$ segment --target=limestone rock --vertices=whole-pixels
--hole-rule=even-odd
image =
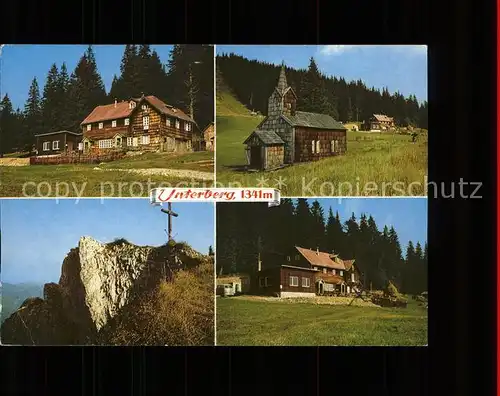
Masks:
[[[108,325],[139,297],[154,289],[164,277],[164,261],[177,268],[190,268],[198,265],[208,258],[184,244],[166,245],[160,247],[144,246],[136,246],[122,239],[106,244],[98,241],[91,237],[85,236],[80,239],[78,246],[70,250],[63,261],[59,283],[47,283],[44,287],[44,299],[29,299],[24,302],[21,308],[4,322],[1,335],[3,344],[46,345],[75,344],[93,344],[99,339],[99,333],[105,326],[107,332],[111,331]]]

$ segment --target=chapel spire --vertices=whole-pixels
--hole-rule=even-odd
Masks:
[[[281,67],[281,69],[277,87],[278,90],[282,95],[284,92],[288,86],[286,78],[285,69],[285,64],[283,60]]]

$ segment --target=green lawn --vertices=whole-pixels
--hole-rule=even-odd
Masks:
[[[218,185],[236,187],[264,187],[279,188],[284,196],[393,196],[426,195],[425,187],[427,171],[427,137],[423,136],[413,144],[410,136],[391,133],[368,133],[347,131],[348,142],[346,155],[333,157],[314,162],[297,164],[283,169],[271,172],[249,172],[232,169],[233,166],[246,165],[246,160],[243,142],[262,119],[258,117],[232,116],[217,116],[216,177]],[[280,177],[283,184],[279,185],[277,181]]]
[[[158,153],[150,153],[99,165],[95,164],[65,165],[39,165],[14,167],[0,166],[0,197],[53,197],[58,196],[79,197],[99,197],[104,196],[129,197],[148,196],[150,189],[158,187],[172,187],[178,185],[186,188],[185,182],[197,188],[201,186],[197,181],[193,181],[190,176],[169,176],[154,174],[138,174],[121,171],[117,169],[144,169],[146,173],[148,169],[154,168],[175,169],[187,172],[194,171],[213,173],[213,165],[211,161],[213,153],[203,152],[197,152],[180,155],[170,155]],[[204,186],[213,185],[206,181]]]
[[[409,298],[408,308],[392,308],[329,305],[318,305],[310,303],[297,303],[282,301],[267,301],[242,297],[217,298],[216,313],[216,323],[217,345],[230,346],[392,346],[421,346],[427,344],[428,325],[427,310]]]
[[[155,168],[185,169],[206,172],[213,172],[213,152],[205,151],[182,154],[148,153],[134,157],[128,157],[124,159],[113,161],[100,166],[100,167],[109,169],[118,168],[124,169],[135,168],[148,169]]]

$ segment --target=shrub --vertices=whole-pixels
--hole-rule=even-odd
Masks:
[[[119,323],[113,335],[111,342],[115,344],[126,345],[159,345],[180,346],[213,345],[214,341],[214,280],[213,263],[207,261],[192,269],[176,272],[173,282],[162,282],[157,289],[143,298],[137,306],[130,310],[130,314]]]
[[[115,238],[113,242],[108,243],[109,246],[115,246],[119,245],[130,244],[130,242],[124,238]]]

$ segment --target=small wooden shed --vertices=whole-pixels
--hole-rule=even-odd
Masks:
[[[263,130],[256,130],[243,142],[247,146],[246,148],[247,162],[250,168],[261,170],[267,170],[277,168],[284,164],[284,147],[285,143],[275,131]]]

